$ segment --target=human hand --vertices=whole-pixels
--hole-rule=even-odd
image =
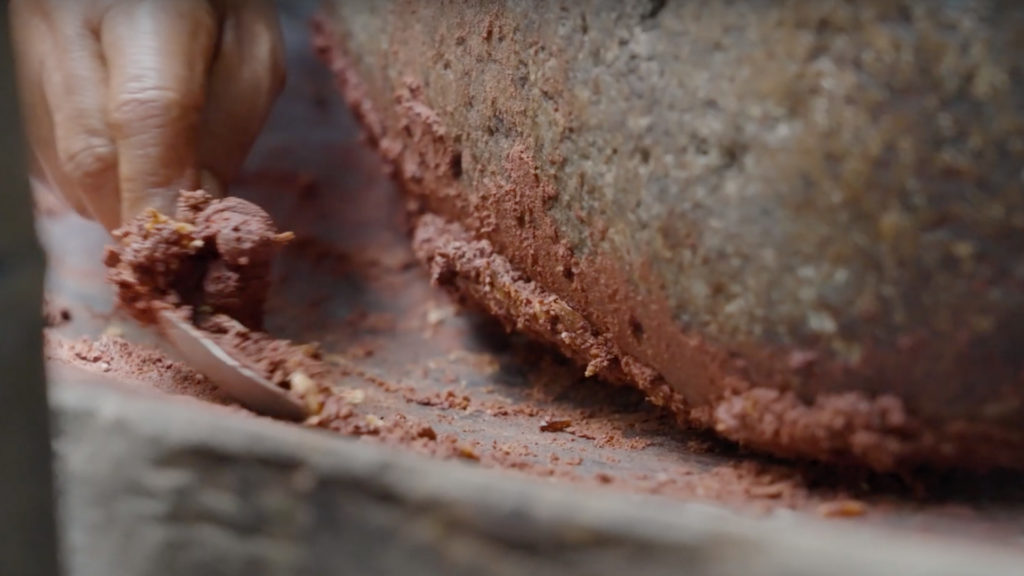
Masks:
[[[172,214],[179,190],[202,187],[217,195],[240,169],[285,81],[283,41],[273,3],[268,0],[10,0],[9,8],[25,128],[32,154],[34,175],[56,189],[80,213],[112,229],[149,207]]]

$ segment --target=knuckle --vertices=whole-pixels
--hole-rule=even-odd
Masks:
[[[110,114],[112,122],[122,127],[140,123],[145,126],[149,126],[155,123],[171,122],[181,117],[188,109],[186,99],[176,91],[166,88],[159,88],[131,89],[126,90],[115,99]]]
[[[58,155],[64,171],[73,178],[79,180],[89,180],[108,173],[115,167],[117,160],[116,148],[111,140],[101,137],[84,137],[69,145],[58,147]]]

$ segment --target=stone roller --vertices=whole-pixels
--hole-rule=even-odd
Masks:
[[[885,471],[917,467],[1024,468],[1024,44],[1024,6],[995,0],[924,3],[905,1],[690,2],[441,2],[336,0],[319,22],[317,44],[373,143],[381,151],[411,199],[416,250],[439,282],[517,329],[560,348],[593,376],[638,386],[656,403],[672,408],[684,425],[712,429],[726,438],[780,456],[858,464]]]

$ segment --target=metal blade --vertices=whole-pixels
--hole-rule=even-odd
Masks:
[[[211,380],[214,384],[242,405],[260,414],[282,419],[297,421],[302,420],[309,416],[309,409],[302,401],[245,366],[186,320],[176,315],[174,310],[166,310],[159,313],[161,328],[169,340],[191,366]]]

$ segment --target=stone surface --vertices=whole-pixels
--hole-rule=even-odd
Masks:
[[[685,2],[482,3],[340,0],[331,2],[321,43],[345,95],[420,209],[459,223],[523,275],[589,321],[588,330],[608,346],[571,353],[599,361],[677,410],[685,421],[778,454],[863,463],[882,470],[925,464],[1024,467],[1024,185],[1020,168],[1024,161],[1024,9],[1014,2],[992,0],[928,3],[905,1]],[[529,310],[513,311],[505,320],[514,327]],[[563,345],[557,325],[547,340]],[[500,316],[504,307],[482,302]]]
[[[452,462],[439,462],[284,424],[222,412],[212,405],[108,387],[100,374],[54,370],[54,410],[60,427],[57,444],[65,531],[73,576],[204,574],[245,574],[249,576],[347,574],[525,574],[548,575],[688,574],[841,575],[904,574],[1024,574],[1024,557],[1017,551],[784,515],[758,519],[744,518],[709,506],[646,498],[608,498],[604,492],[557,485]]]

